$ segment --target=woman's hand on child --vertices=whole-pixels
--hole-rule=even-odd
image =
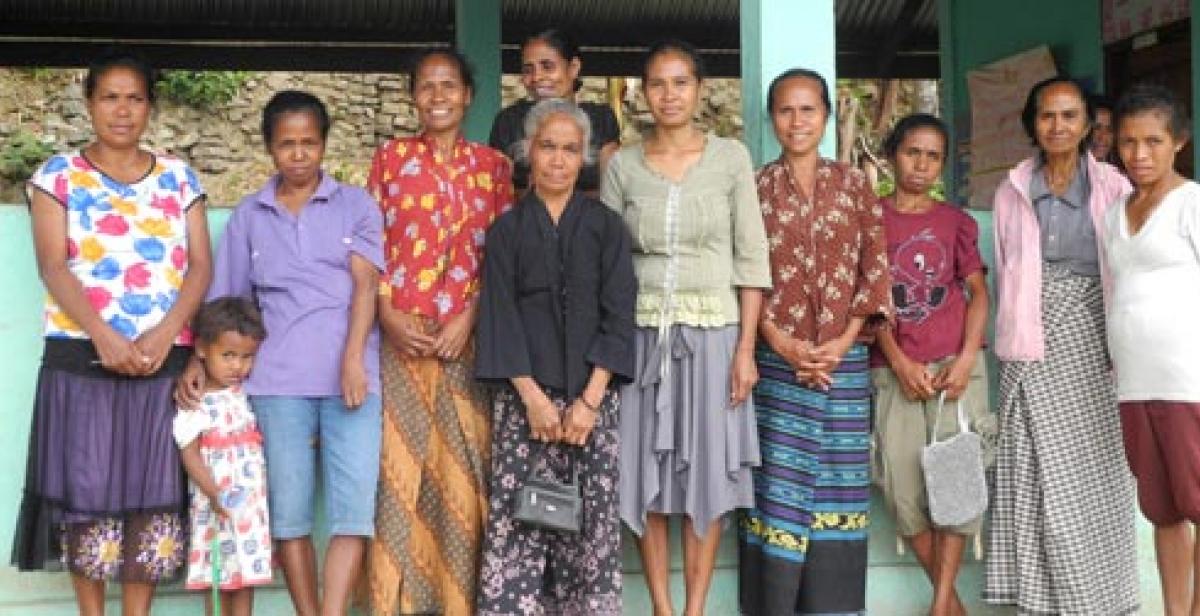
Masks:
[[[174,399],[178,408],[188,410],[194,410],[199,408],[206,384],[206,378],[202,361],[194,354],[187,364],[183,372],[176,381],[174,393]]]

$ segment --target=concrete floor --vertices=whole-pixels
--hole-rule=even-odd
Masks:
[[[892,522],[876,498],[873,504],[869,560],[867,611],[871,616],[923,616],[931,599],[930,586],[910,553],[898,556]],[[737,581],[735,540],[731,530],[726,532],[708,602],[707,616],[737,616]],[[1163,614],[1153,553],[1152,530],[1142,521],[1139,525],[1139,567],[1142,596],[1142,615]],[[971,616],[1004,616],[1016,614],[1015,610],[984,605],[979,599],[982,581],[982,562],[976,561],[969,545],[958,587]],[[651,610],[635,547],[627,534],[624,549],[625,576],[624,613],[633,616],[649,616]],[[201,614],[201,597],[176,587],[161,590],[153,608],[156,615]],[[281,576],[277,575],[276,585],[258,590],[256,597],[256,616],[272,616],[292,614]],[[74,605],[63,592],[63,600],[11,606],[4,609],[18,609],[21,616],[64,616],[75,613]],[[682,609],[683,586],[678,550],[673,563],[672,587],[677,611]],[[109,613],[119,613],[119,603],[115,597],[109,603]],[[0,571],[0,576],[17,575],[13,569]]]
[[[894,527],[889,516],[876,495],[872,504],[871,531],[869,553],[867,612],[872,616],[922,616],[926,614],[931,598],[931,588],[922,570],[908,551],[903,555],[897,555]],[[735,541],[731,532],[727,532],[718,561],[718,567],[709,596],[708,616],[737,616],[737,582]],[[1161,597],[1153,551],[1152,527],[1139,519],[1138,536],[1139,569],[1142,606],[1140,614],[1151,616],[1162,614]],[[986,605],[980,600],[983,574],[983,562],[975,559],[969,544],[958,584],[960,594],[967,603],[968,613],[972,616],[987,616],[1016,615],[1016,609]],[[642,616],[651,614],[649,599],[640,570],[636,550],[628,539],[625,543],[625,614]],[[675,554],[672,587],[677,611],[682,609],[683,587],[678,554]]]

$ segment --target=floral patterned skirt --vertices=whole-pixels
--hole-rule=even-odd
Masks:
[[[618,393],[609,390],[601,403],[597,420],[584,448],[558,443],[547,445],[538,457],[539,444],[531,440],[525,406],[509,387],[496,394],[493,407],[492,471],[490,477],[490,496],[476,611],[477,616],[621,616],[621,562],[620,525],[617,507],[618,439],[616,420],[619,407]],[[540,477],[566,481],[578,475],[583,511],[583,526],[579,534],[542,529],[517,521],[514,516],[521,487],[531,472]],[[567,402],[554,394],[551,399],[561,411]]]
[[[70,571],[90,579],[150,583],[172,579],[181,571],[187,548],[184,519],[187,503],[186,480],[171,432],[175,407],[171,398],[177,360],[152,377],[132,378],[96,373],[99,369],[74,367],[80,353],[72,349],[65,354],[49,341],[38,380],[29,445],[24,493],[13,539],[12,563],[22,570]],[[171,356],[186,361],[186,351],[176,351]]]
[[[88,579],[138,583],[155,583],[168,580],[175,575],[183,563],[187,545],[182,515],[175,513],[137,514],[122,518],[104,518],[88,522],[69,523],[61,525],[61,537],[64,563],[68,571]]]

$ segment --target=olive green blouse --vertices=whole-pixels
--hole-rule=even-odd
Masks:
[[[689,168],[680,184],[673,182],[648,166],[641,143],[627,146],[618,151],[608,163],[601,189],[601,200],[621,214],[629,228],[633,241],[633,260],[639,284],[635,318],[639,327],[656,327],[679,324],[701,327],[718,327],[740,322],[736,287],[771,288],[768,248],[750,155],[741,142],[709,134],[699,161]]]

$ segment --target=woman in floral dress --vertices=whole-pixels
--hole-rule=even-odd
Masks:
[[[180,159],[143,150],[138,144],[149,119],[154,98],[153,73],[142,61],[124,54],[99,58],[90,68],[83,88],[96,140],[81,150],[52,157],[31,177],[28,191],[39,274],[47,289],[44,328],[46,340],[35,400],[24,495],[13,544],[12,562],[22,570],[69,570],[80,614],[90,616],[104,613],[106,581],[121,582],[123,614],[148,615],[156,583],[172,578],[183,563],[186,484],[172,437],[172,384],[190,356],[191,335],[186,326],[200,303],[212,272],[203,193],[192,170]]]

